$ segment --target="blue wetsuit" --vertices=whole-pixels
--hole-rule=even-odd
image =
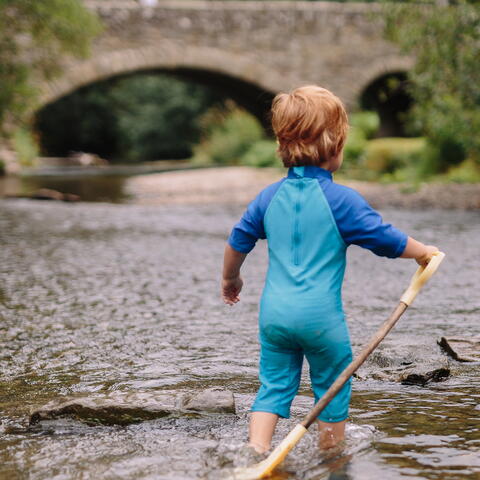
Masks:
[[[260,306],[259,324],[260,330],[260,388],[251,411],[270,412],[288,418],[292,401],[298,390],[304,355],[309,363],[312,386],[317,401],[351,360],[351,345],[342,305],[341,293],[346,261],[346,248],[353,243],[369,249],[378,255],[393,258],[400,256],[406,247],[407,236],[389,224],[383,223],[381,216],[354,190],[334,183],[330,172],[319,167],[308,166],[290,168],[287,177],[267,187],[252,201],[229,237],[229,244],[238,252],[249,253],[259,238],[268,240],[269,266]],[[337,422],[347,419],[351,388],[349,381],[319,417],[322,421]]]

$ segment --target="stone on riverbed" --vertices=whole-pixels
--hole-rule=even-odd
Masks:
[[[425,358],[419,358],[412,353],[401,356],[388,356],[386,353],[377,351],[372,354],[368,360],[371,368],[367,369],[360,369],[354,376],[362,380],[371,379],[389,382],[399,382],[404,385],[415,385],[424,386],[430,383],[443,381],[450,377],[451,372],[449,368],[449,363],[445,358],[441,358],[425,362]]]
[[[180,410],[184,411],[188,411],[212,413],[220,413],[235,414],[235,408],[233,395],[230,391],[209,389],[193,395],[186,394],[180,397]]]
[[[433,382],[440,382],[446,380],[450,375],[450,369],[446,368],[439,368],[434,370],[423,373],[410,373],[406,375],[401,378],[401,383],[404,385],[415,385],[424,386],[428,383]]]
[[[53,401],[34,411],[30,417],[30,425],[34,425],[45,420],[50,420],[58,418],[71,418],[90,425],[127,425],[160,418],[170,415],[182,415],[208,413],[230,414],[235,413],[234,398],[232,392],[224,390],[210,389],[194,393],[171,393],[146,391],[129,393],[117,392],[89,397],[82,397],[60,401]]]
[[[80,196],[75,194],[67,193],[63,193],[55,190],[44,188],[42,188],[34,192],[26,195],[21,194],[19,195],[6,195],[6,198],[17,199],[25,198],[29,199],[38,200],[61,201],[68,202],[77,202],[81,200]]]
[[[442,349],[454,359],[461,362],[480,362],[480,337],[465,338],[453,337],[442,337],[438,343]]]

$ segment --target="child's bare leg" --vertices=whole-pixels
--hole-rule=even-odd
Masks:
[[[318,420],[319,436],[319,446],[321,450],[326,450],[335,446],[344,440],[345,436],[345,431],[346,421],[344,421],[333,423],[329,423]]]
[[[250,417],[249,438],[249,445],[253,447],[258,453],[263,453],[269,450],[271,445],[271,441],[273,436],[278,419],[278,415],[267,412],[252,412]]]

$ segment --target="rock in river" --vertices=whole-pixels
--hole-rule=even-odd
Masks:
[[[211,413],[226,413],[235,414],[235,408],[233,395],[230,391],[222,390],[208,389],[192,395],[186,394],[180,397],[180,402],[179,406],[181,411],[189,411]]]
[[[439,368],[434,370],[423,373],[411,373],[404,375],[401,379],[401,383],[404,385],[415,385],[424,386],[428,383],[433,382],[440,382],[446,380],[450,375],[450,369],[446,368]]]
[[[235,413],[234,398],[232,392],[224,390],[209,389],[194,393],[172,393],[147,391],[133,392],[114,392],[107,394],[84,397],[73,398],[61,401],[55,400],[32,412],[30,419],[30,425],[34,425],[42,421],[60,418],[71,418],[90,425],[126,425],[159,418],[169,415],[178,415],[206,413]]]

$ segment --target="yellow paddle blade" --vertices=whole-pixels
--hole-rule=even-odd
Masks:
[[[255,465],[245,468],[236,468],[230,480],[252,480],[265,478],[270,476],[276,467],[280,465],[288,454],[308,430],[302,425],[298,424],[272,452],[266,459]]]

